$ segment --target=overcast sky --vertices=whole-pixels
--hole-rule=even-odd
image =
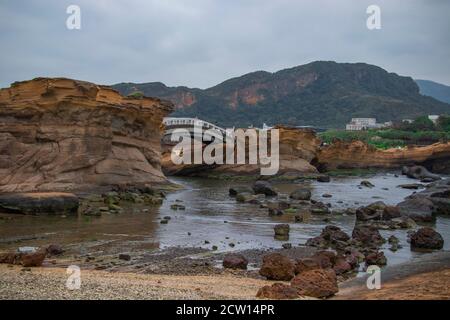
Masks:
[[[0,1],[0,87],[5,87],[14,81],[31,79],[40,76],[62,76],[104,84],[113,84],[119,82],[144,82],[161,81],[170,86],[181,85],[204,88],[217,84],[229,78],[258,70],[274,71],[318,60],[332,60],[340,62],[364,62],[378,65],[389,71],[404,75],[450,84],[450,17],[450,0],[399,0],[377,1],[355,0],[351,1],[321,0],[304,1],[296,0],[73,0],[26,0],[4,1]],[[81,30],[67,30],[66,25],[66,9],[71,3],[81,7]],[[381,7],[381,30],[368,30],[366,26],[366,9],[372,3]]]

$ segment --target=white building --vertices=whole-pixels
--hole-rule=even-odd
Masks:
[[[352,118],[350,123],[346,125],[346,130],[351,131],[357,131],[376,128],[380,128],[384,127],[388,125],[388,123],[382,124],[380,124],[376,122],[376,118]]]
[[[439,118],[439,115],[428,115],[428,119],[430,120],[435,124],[436,124]]]

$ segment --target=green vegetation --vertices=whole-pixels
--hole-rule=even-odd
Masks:
[[[449,112],[450,105],[420,94],[417,84],[411,78],[389,73],[379,67],[362,63],[337,63],[329,61],[319,61],[273,73],[263,72],[255,72],[231,79],[207,89],[201,89],[182,87],[168,87],[161,83],[146,83],[142,84],[126,83],[117,84],[113,87],[124,95],[139,91],[147,95],[169,100],[182,107],[175,110],[171,115],[178,117],[197,117],[223,127],[246,127],[250,125],[260,126],[264,123],[270,125],[283,124],[296,126],[309,125],[324,128],[342,128],[354,117],[376,117],[378,122],[395,121],[431,114],[444,114]]]
[[[138,91],[131,93],[127,96],[128,98],[137,99],[141,99],[145,96],[144,95],[142,92]]]
[[[423,145],[430,144],[441,141],[450,141],[450,116],[441,116],[438,120],[436,125],[426,117],[419,117],[411,123],[402,123],[392,128],[382,129],[376,129],[360,131],[329,130],[320,134],[320,136],[324,142],[330,144],[335,138],[346,142],[357,140],[363,141],[380,149],[385,149],[397,147],[403,147],[407,145]]]

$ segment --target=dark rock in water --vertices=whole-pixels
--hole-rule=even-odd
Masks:
[[[173,210],[184,210],[186,209],[184,205],[177,204],[173,204],[169,207]]]
[[[330,182],[331,178],[330,180],[330,176],[326,175],[320,175],[322,176],[318,176],[317,179],[318,182],[323,182],[325,183]]]
[[[330,194],[326,194],[328,193],[324,194],[323,193],[322,197],[327,198],[332,198],[332,195]]]
[[[119,254],[119,258],[120,260],[129,261],[131,260],[131,256],[128,254]]]
[[[324,239],[324,238],[320,236],[316,236],[316,237],[311,238],[306,241],[305,245],[308,246],[316,247],[321,248],[326,248],[328,245],[328,241]]]
[[[366,187],[371,188],[375,187],[371,182],[367,180],[363,180],[362,182],[361,180],[360,186],[362,186]]]
[[[401,215],[400,209],[398,207],[392,206],[386,206],[383,211],[382,216],[382,220],[386,220],[384,221],[391,220],[397,218],[399,218]]]
[[[283,245],[282,243],[282,248],[285,249],[291,249],[292,248],[292,244],[290,243],[284,243]]]
[[[308,189],[297,189],[290,194],[290,198],[296,200],[310,200],[311,196],[311,191]]]
[[[369,246],[378,246],[384,243],[385,241],[378,230],[376,228],[368,226],[364,226],[356,225],[352,233],[352,238],[356,240],[361,242],[363,244]]]
[[[420,188],[424,188],[425,186],[421,184],[417,184],[418,183],[414,184],[406,184],[398,185],[397,187],[405,189],[409,189],[416,190]]]
[[[428,171],[425,167],[421,166],[409,166],[411,167],[404,166],[402,170],[402,174],[414,179],[424,179],[424,178],[436,180],[440,180],[441,178],[440,176],[432,173]]]
[[[426,199],[432,202],[433,206],[433,214],[439,214],[450,215],[450,179],[443,180],[437,181],[427,186],[426,190],[414,194],[408,197],[408,199]]]
[[[257,293],[256,297],[260,298],[269,299],[279,300],[281,299],[285,300],[286,299],[294,299],[299,298],[299,296],[296,289],[290,286],[280,283],[276,283],[270,286],[265,286],[259,289]]]
[[[290,281],[294,276],[295,266],[293,262],[287,257],[278,253],[271,253],[263,257],[263,263],[260,269],[259,273],[263,276],[269,280]]]
[[[0,195],[0,211],[11,213],[38,215],[59,215],[76,214],[79,206],[79,200],[77,196],[71,193],[59,193],[50,192],[46,193],[26,193],[6,194]]]
[[[168,224],[169,220],[163,219],[161,219],[160,222],[160,224]]]
[[[330,269],[313,269],[298,274],[291,282],[291,287],[295,288],[300,296],[306,296],[318,298],[324,298],[329,297],[333,295],[338,292],[337,278],[334,270]]]
[[[274,227],[274,231],[276,236],[288,236],[289,234],[290,228],[289,224],[279,224]]]
[[[47,254],[52,256],[56,255],[60,255],[64,253],[64,251],[60,244],[50,244],[46,249]]]
[[[245,270],[247,269],[248,261],[242,254],[240,254],[231,253],[226,255],[225,256],[223,260],[223,266],[224,268],[237,269],[241,269]]]
[[[338,227],[330,225],[331,226],[326,226],[322,231],[321,233],[321,237],[328,241],[347,241],[350,239],[349,235],[348,235]]]
[[[384,252],[380,251],[376,252],[370,253],[365,257],[366,264],[368,265],[372,265],[383,266],[387,264],[387,260],[384,254]]]
[[[442,236],[437,232],[433,229],[429,227],[425,227],[420,229],[416,232],[412,234],[410,240],[411,248],[424,249],[434,249],[438,250],[443,248],[444,241]]]
[[[433,213],[433,202],[425,198],[421,198],[417,197],[419,198],[407,199],[396,206],[400,211],[401,216],[409,217],[418,222],[428,222],[434,220]]]
[[[435,181],[435,179],[428,177],[424,177],[426,178],[422,178],[420,181],[423,183],[430,183],[434,181]]]
[[[235,196],[240,193],[251,193],[253,192],[252,188],[243,186],[239,186],[237,187],[231,187],[229,190],[229,195],[231,196]]]
[[[275,196],[278,194],[277,193],[272,187],[270,183],[266,181],[264,181],[258,180],[260,181],[256,181],[253,186],[253,190],[255,194],[263,194],[267,196]]]
[[[346,258],[342,256],[338,256],[340,257],[337,257],[333,267],[334,272],[335,270],[336,275],[340,275],[353,270],[353,269],[352,265],[348,262]]]
[[[362,222],[370,221],[374,221],[381,220],[382,218],[383,211],[386,207],[386,204],[381,201],[377,201],[365,207],[361,207],[356,210],[356,217],[357,221],[364,221]]]
[[[287,202],[282,200],[278,201],[271,201],[266,203],[269,213],[269,215],[282,215],[284,210],[288,209],[290,206],[291,205]]]
[[[393,235],[391,235],[388,239],[388,243],[391,244],[397,244],[399,243],[399,239]]]

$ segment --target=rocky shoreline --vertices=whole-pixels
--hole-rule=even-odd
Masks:
[[[289,243],[289,224],[274,225],[274,236],[285,240],[282,249],[238,250],[231,253],[216,251],[213,244],[212,249],[175,247],[159,250],[144,248],[127,252],[124,245],[112,250],[107,244],[97,243],[94,249],[83,254],[80,246],[76,244],[65,248],[56,244],[43,248],[19,248],[19,252],[8,252],[0,255],[0,261],[7,264],[21,266],[21,272],[27,272],[37,266],[64,268],[71,264],[79,265],[82,270],[101,271],[119,275],[126,273],[191,277],[198,276],[212,277],[229,275],[270,282],[254,292],[255,298],[288,299],[305,297],[328,298],[339,292],[339,284],[349,279],[369,265],[383,266],[389,263],[379,246],[387,241],[394,252],[401,245],[395,237],[386,239],[381,236],[379,230],[411,229],[409,235],[411,250],[429,251],[442,249],[443,238],[430,227],[420,227],[416,226],[432,220],[437,215],[448,214],[450,180],[438,180],[426,185],[422,191],[414,193],[397,206],[390,206],[378,201],[366,206],[337,212],[324,203],[312,199],[309,190],[301,186],[287,197],[279,194],[268,181],[258,181],[251,186],[231,188],[228,193],[239,203],[245,203],[265,209],[268,215],[290,216],[295,223],[308,224],[311,219],[323,219],[335,215],[354,215],[356,223],[352,233],[348,234],[335,225],[327,225],[318,236],[309,239],[304,247]],[[164,201],[165,193],[154,189],[119,189],[105,193],[82,198],[79,208],[81,216],[93,217],[104,214],[118,214],[126,206],[159,206]],[[171,205],[172,210],[184,210],[182,201]],[[371,189],[371,182],[362,179],[360,188]],[[170,217],[163,217],[160,223],[170,223]],[[327,183],[328,179],[320,178],[321,183]],[[415,214],[414,208],[420,210],[421,215]],[[418,169],[408,168],[416,173]],[[428,210],[424,211],[424,201]],[[273,281],[281,282],[275,285]]]

